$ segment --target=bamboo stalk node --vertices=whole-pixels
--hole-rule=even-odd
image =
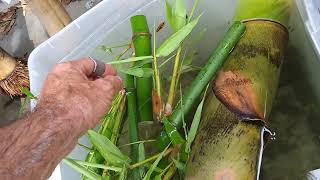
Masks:
[[[136,32],[138,33],[134,33],[132,37],[132,41],[134,41],[137,37],[141,36],[145,36],[150,37],[152,36],[151,33],[147,32]]]

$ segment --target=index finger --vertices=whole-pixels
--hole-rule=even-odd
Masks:
[[[90,58],[85,58],[78,60],[74,61],[70,61],[70,62],[74,68],[76,68],[86,75],[88,77],[90,77],[92,74],[93,73],[95,64],[94,63]],[[105,71],[103,75],[102,75],[103,77],[108,76],[116,76],[117,74],[117,73],[116,69],[111,66],[112,65],[106,64]]]

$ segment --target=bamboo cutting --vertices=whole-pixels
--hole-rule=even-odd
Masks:
[[[191,152],[187,167],[186,175],[187,179],[221,179],[225,178],[234,179],[259,179],[262,155],[264,147],[264,134],[268,121],[268,117],[272,107],[272,103],[276,93],[280,72],[285,51],[288,44],[288,31],[285,26],[290,13],[290,1],[268,1],[268,6],[259,11],[251,11],[243,7],[251,7],[257,1],[245,0],[240,0],[236,18],[248,18],[243,20],[246,26],[246,32],[231,54],[213,82],[212,83],[212,89],[207,98],[198,134]],[[268,9],[265,13],[260,11]]]

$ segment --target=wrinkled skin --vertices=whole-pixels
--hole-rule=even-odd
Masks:
[[[38,101],[38,104],[34,111],[23,118],[7,126],[0,129],[0,179],[47,179],[51,174],[56,166],[75,146],[79,137],[89,129],[97,125],[104,114],[110,107],[115,94],[122,89],[122,80],[117,74],[116,70],[109,65],[106,65],[106,70],[102,77],[98,78],[91,77],[94,64],[90,59],[82,59],[82,60],[63,63],[56,65],[48,75]]]

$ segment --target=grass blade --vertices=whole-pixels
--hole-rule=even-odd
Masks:
[[[169,55],[170,54],[179,47],[181,42],[190,34],[193,29],[197,24],[201,16],[201,14],[199,17],[186,25],[178,31],[172,35],[157,49],[156,54],[157,57],[164,57]]]
[[[197,108],[196,112],[193,119],[191,127],[188,134],[186,145],[186,146],[185,150],[188,154],[190,151],[192,143],[194,140],[196,136],[197,131],[200,123],[202,111],[204,102],[206,95],[207,90],[209,86],[210,85],[208,85],[203,97],[202,100]]]
[[[140,57],[133,57],[117,61],[113,61],[106,63],[108,64],[112,64],[110,65],[117,64],[121,64],[135,62],[146,60],[151,59],[154,57],[152,56],[142,56]]]
[[[93,180],[103,180],[102,176],[99,175],[89,170],[88,170],[84,167],[79,164],[73,160],[71,159],[64,159],[63,162],[68,165],[75,170],[87,177]]]

